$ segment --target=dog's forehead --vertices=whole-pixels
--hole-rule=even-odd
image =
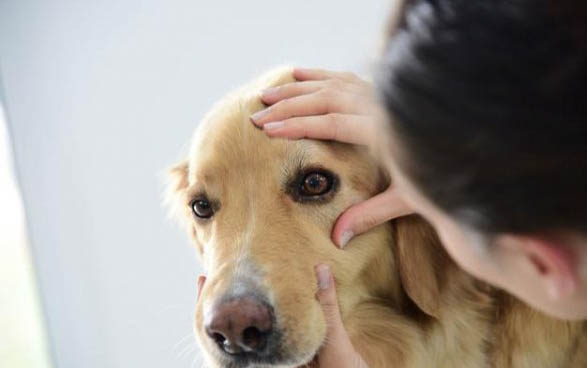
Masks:
[[[190,157],[190,173],[195,176],[208,177],[227,172],[241,172],[278,168],[283,171],[322,161],[343,159],[354,152],[356,157],[356,149],[348,145],[312,140],[291,140],[276,138],[270,138],[250,121],[250,114],[260,109],[255,101],[244,101],[240,99],[218,107],[206,117],[197,130],[192,142]]]
[[[273,140],[269,138],[249,121],[250,110],[241,106],[231,110],[220,111],[215,114],[209,115],[198,129],[193,140],[190,156],[190,167],[193,171],[206,172],[250,167],[254,166],[265,165],[270,158],[274,161],[283,159],[289,149],[295,148],[296,144],[287,142],[283,140]]]

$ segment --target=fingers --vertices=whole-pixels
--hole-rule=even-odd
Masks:
[[[311,138],[325,140],[332,140],[355,144],[365,144],[373,140],[373,124],[370,124],[372,119],[369,117],[357,115],[348,115],[336,113],[331,113],[323,115],[311,116],[291,118],[281,122],[276,122],[265,124],[264,129],[267,135],[274,137],[281,137],[291,139]],[[358,125],[362,129],[357,129]]]
[[[413,211],[399,196],[393,187],[389,187],[386,191],[347,209],[338,219],[333,230],[332,237],[335,244],[342,248],[355,236],[360,234],[386,221],[413,213]]]
[[[328,265],[318,265],[315,270],[318,281],[319,290],[316,296],[323,310],[327,326],[327,340],[326,344],[321,350],[318,356],[319,368],[356,368],[364,366],[362,360],[355,351],[342,322],[337,299],[333,276]]]
[[[373,135],[380,117],[380,108],[373,96],[373,87],[353,74],[344,72],[335,72],[318,69],[300,69],[294,69],[294,75],[298,81],[280,86],[270,88],[262,92],[261,98],[269,107],[252,115],[251,120],[256,126],[262,128],[269,136],[294,139],[307,138],[334,140],[356,144],[368,144],[374,142]]]
[[[353,105],[357,103],[353,95],[336,91],[323,90],[318,92],[296,96],[291,98],[281,100],[270,107],[260,111],[252,115],[251,119],[256,126],[262,127],[269,122],[278,122],[293,117],[319,115],[333,112],[340,113],[359,113],[363,112],[360,107]]]
[[[281,100],[315,92],[324,87],[322,82],[318,81],[304,81],[302,82],[298,82],[290,83],[264,90],[261,95],[262,100],[266,105],[271,105]]]
[[[283,100],[268,108],[260,111],[250,116],[253,123],[259,127],[263,127],[265,123],[280,121],[291,117],[298,116],[318,115],[328,113],[328,108],[324,102],[323,99],[317,98],[312,94],[307,94]]]

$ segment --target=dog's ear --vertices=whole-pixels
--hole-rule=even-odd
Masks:
[[[196,247],[197,253],[200,257],[203,253],[203,247],[197,238],[195,228],[191,224],[191,211],[187,205],[187,189],[189,186],[188,173],[189,175],[189,164],[187,158],[174,165],[167,171],[164,203],[169,209],[169,215],[179,221],[181,225],[186,227]],[[205,260],[201,259],[202,263]]]
[[[438,318],[441,293],[444,282],[444,272],[451,261],[442,246],[434,230],[418,216],[414,215],[395,220],[395,235],[396,257],[402,285],[409,298],[424,312],[430,316]]]
[[[172,166],[168,171],[168,177],[169,181],[168,182],[171,186],[170,190],[176,191],[176,192],[187,188],[188,184],[188,163],[187,159],[179,162]]]
[[[183,160],[172,166],[168,171],[166,177],[164,204],[169,208],[171,216],[182,219],[180,209],[183,208],[185,192],[188,186],[188,160]]]

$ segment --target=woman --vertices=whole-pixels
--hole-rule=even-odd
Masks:
[[[270,108],[252,117],[252,121],[274,137],[333,139],[345,142],[373,145],[388,164],[394,182],[387,191],[346,211],[339,219],[333,231],[333,240],[343,248],[352,237],[381,222],[413,212],[421,214],[436,228],[448,252],[465,270],[512,293],[543,312],[564,319],[587,319],[587,110],[587,7],[583,0],[506,0],[484,1],[456,0],[414,0],[407,3],[389,40],[376,81],[377,93],[387,119],[381,119],[369,85],[350,74],[300,69],[295,71],[296,83],[265,91],[263,98]],[[320,290],[318,295],[328,319],[330,343],[319,356],[321,368],[365,366],[353,349],[340,320],[332,278],[327,267],[319,265],[317,272]]]

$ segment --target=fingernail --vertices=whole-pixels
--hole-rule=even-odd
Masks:
[[[263,127],[264,130],[269,130],[281,128],[285,125],[283,121],[278,121],[280,122],[272,122],[264,124]]]
[[[330,285],[330,279],[331,279],[329,266],[325,265],[320,265],[317,267],[318,285],[319,289],[324,290],[328,289]]]
[[[263,98],[267,98],[274,97],[277,95],[278,89],[277,87],[273,87],[263,90],[261,93],[261,97]]]
[[[352,230],[345,230],[342,235],[341,238],[341,242],[340,247],[343,248],[346,246],[349,241],[353,238],[354,234]]]
[[[255,122],[256,122],[269,113],[269,109],[265,109],[260,111],[259,111],[251,115],[251,119]]]

